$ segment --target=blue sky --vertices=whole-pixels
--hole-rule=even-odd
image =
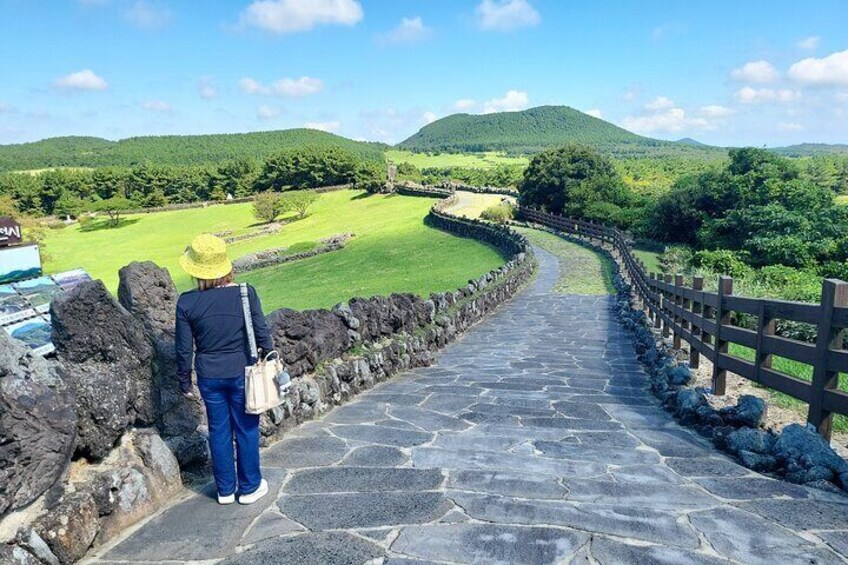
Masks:
[[[316,0],[206,1],[186,0],[0,0],[0,143],[17,143],[60,135],[92,135],[115,139],[140,135],[239,132],[309,126],[351,137],[397,143],[433,119],[460,111],[478,113],[551,104],[571,105],[644,135],[667,139],[689,137],[719,145],[782,145],[801,142],[848,143],[848,4],[845,0],[616,1],[518,0]]]

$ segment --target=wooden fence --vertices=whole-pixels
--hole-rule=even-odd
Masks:
[[[705,292],[703,277],[693,277],[690,285],[685,284],[683,275],[648,273],[643,262],[636,257],[625,234],[618,229],[591,222],[576,220],[521,207],[519,211],[523,218],[575,236],[587,238],[609,245],[652,322],[667,337],[673,337],[674,347],[679,349],[683,340],[690,345],[690,366],[698,368],[702,355],[713,363],[712,390],[715,395],[724,395],[728,371],[803,401],[809,405],[808,420],[824,438],[830,439],[833,413],[848,415],[848,393],[838,390],[839,373],[848,371],[848,352],[844,344],[845,329],[848,325],[848,283],[833,279],[823,280],[821,300],[818,304],[733,296],[733,278],[726,276],[719,277],[717,293]],[[817,338],[814,344],[775,335],[777,320],[800,322],[817,326]],[[776,370],[772,366],[774,357],[789,359],[812,367],[812,382]],[[756,330],[732,324],[732,313],[748,314],[756,319]],[[729,352],[730,343],[745,347],[754,352],[754,361],[744,359]]]

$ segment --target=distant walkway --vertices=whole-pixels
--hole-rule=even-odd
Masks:
[[[630,339],[615,321],[609,296],[556,295],[557,263],[551,254],[538,249],[542,270],[530,288],[441,354],[435,366],[400,375],[319,420],[300,427],[263,453],[263,463],[274,495],[251,507],[219,507],[207,491],[163,512],[106,554],[102,562],[176,562],[224,559],[225,563],[341,564],[355,563],[588,563],[590,556],[598,563],[845,563],[837,553],[848,555],[848,499],[762,477],[718,454],[710,444],[675,424],[644,388],[646,379],[632,351]]]

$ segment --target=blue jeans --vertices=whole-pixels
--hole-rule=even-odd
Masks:
[[[242,494],[251,494],[259,488],[261,480],[259,448],[259,416],[245,413],[245,381],[243,377],[233,378],[198,378],[198,386],[206,408],[209,430],[209,440],[213,469],[218,495],[228,496],[238,491]],[[236,456],[234,461],[233,441],[234,437]]]

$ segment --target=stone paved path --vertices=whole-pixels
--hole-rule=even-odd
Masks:
[[[552,294],[557,276],[557,262],[540,249],[541,271],[533,286],[441,354],[437,365],[399,376],[317,421],[303,426],[263,453],[263,463],[274,494],[252,507],[217,507],[208,490],[160,514],[104,555],[102,562],[175,562],[225,559],[225,563],[390,563],[727,563],[843,563],[848,550],[848,499],[761,477],[733,463],[695,435],[676,425],[644,389],[646,379],[632,352],[629,339],[614,321],[609,298]]]

